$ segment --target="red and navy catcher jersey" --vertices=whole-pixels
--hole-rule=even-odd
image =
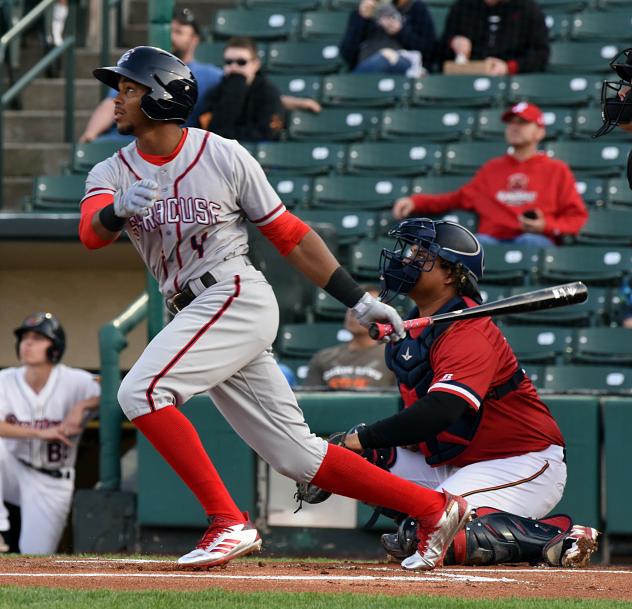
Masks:
[[[480,318],[439,325],[411,332],[404,340],[386,347],[386,363],[396,375],[404,404],[407,408],[428,393],[436,391],[446,392],[463,398],[470,408],[461,419],[429,441],[420,444],[420,448],[429,464],[436,465],[447,463],[462,466],[481,461],[508,457],[543,450],[552,444],[564,446],[563,437],[549,410],[539,397],[531,381],[525,376],[515,389],[498,398],[489,395],[491,390],[508,382],[518,370],[518,363],[504,336],[490,318]],[[451,300],[438,313],[477,304],[469,298]],[[418,311],[414,309],[409,318],[418,316]]]

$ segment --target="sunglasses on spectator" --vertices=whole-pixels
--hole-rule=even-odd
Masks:
[[[237,65],[242,67],[246,65],[250,60],[241,58],[235,59],[226,58],[225,60],[224,58],[224,64],[228,66],[228,65],[237,64]]]

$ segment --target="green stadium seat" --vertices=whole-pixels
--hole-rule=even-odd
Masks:
[[[396,142],[362,142],[350,145],[348,152],[346,169],[347,173],[366,175],[392,175],[407,176],[424,174],[441,168],[442,148],[437,144],[408,143]]]
[[[408,180],[396,177],[344,176],[317,177],[314,183],[311,207],[316,208],[322,208],[348,210],[367,210],[390,209],[396,199],[409,194],[410,185]]]
[[[612,176],[619,177],[623,172],[627,161],[628,148],[625,144],[612,141],[603,142],[595,141],[589,142],[558,141],[546,143],[546,151],[549,156],[562,160],[570,166],[572,170],[588,175],[597,176]]]
[[[368,138],[378,127],[380,120],[380,112],[374,109],[352,108],[326,108],[317,114],[303,111],[293,112],[289,120],[288,131],[289,138],[295,140],[321,141],[334,142],[354,141]]]
[[[507,91],[507,96],[509,103],[516,103],[520,101],[528,101],[543,106],[579,106],[586,105],[593,100],[597,93],[597,88],[601,86],[597,79],[581,75],[543,74],[526,74],[511,77]]]
[[[200,42],[196,49],[195,54],[196,61],[213,64],[217,66],[223,66],[223,54],[225,45],[225,41],[217,41],[215,42]]]
[[[593,134],[601,127],[603,123],[600,110],[594,107],[580,108],[576,113],[575,122],[572,134],[575,139],[592,139]],[[614,129],[608,136],[608,141],[629,141],[630,137],[628,133],[621,129]]]
[[[463,174],[472,175],[487,161],[494,157],[501,156],[507,152],[508,145],[503,141],[497,142],[471,142],[447,144],[444,153],[444,172],[448,174]]]
[[[287,39],[297,34],[300,21],[300,14],[296,12],[287,12],[283,10],[262,10],[220,9],[215,14],[212,30],[213,40],[219,40],[237,36],[248,36],[259,41]]]
[[[454,175],[424,176],[418,177],[413,180],[411,190],[412,194],[441,194],[456,191],[473,178],[472,175],[467,175]]]
[[[630,4],[630,0],[597,0],[593,3],[601,10],[610,11],[618,11],[623,8],[629,8]]]
[[[347,23],[347,15],[341,12],[327,11],[317,11],[303,13],[301,28],[301,35],[303,39],[308,40],[320,39],[341,40],[345,32]]]
[[[492,245],[484,247],[485,262],[484,277],[485,283],[504,284],[517,284],[522,285],[528,283],[533,274],[537,271],[540,250],[523,246],[509,245]]]
[[[321,323],[289,324],[285,324],[280,328],[275,345],[275,349],[281,359],[298,358],[304,359],[310,357],[319,350],[349,341],[351,337],[348,331],[344,330],[339,323],[319,322]]]
[[[337,168],[344,162],[345,150],[343,145],[325,142],[319,143],[289,142],[265,142],[258,145],[255,157],[266,171],[283,172],[296,175],[314,175],[325,174]]]
[[[608,199],[607,184],[607,180],[601,178],[587,177],[575,174],[577,191],[586,203],[591,206],[601,206],[605,204]]]
[[[434,142],[457,141],[470,136],[473,132],[476,120],[476,114],[471,110],[417,108],[413,109],[395,109],[385,111],[382,118],[381,139],[404,141],[430,141]]]
[[[336,321],[339,323],[343,321],[347,311],[347,307],[337,299],[332,296],[320,288],[316,293],[312,306],[312,308],[315,318],[320,321]]]
[[[241,0],[242,6],[247,9],[286,10],[304,11],[313,10],[320,8],[322,4],[322,0]]]
[[[412,92],[412,104],[423,106],[449,106],[457,108],[480,107],[488,107],[497,104],[501,98],[504,79],[498,77],[476,76],[461,76],[438,74],[430,74],[416,81]]]
[[[576,363],[632,366],[632,329],[616,327],[600,327],[598,328],[585,328],[577,330],[574,344],[573,359]]]
[[[626,9],[617,11],[583,11],[573,17],[570,35],[573,40],[584,41],[594,40],[603,41],[611,41],[615,44],[622,45],[621,51],[632,41],[632,16],[629,5]]]
[[[322,100],[324,104],[332,106],[343,106],[388,107],[408,97],[411,85],[409,79],[402,75],[370,74],[338,74],[325,77],[323,81]]]
[[[342,65],[342,59],[337,45],[329,42],[281,42],[269,44],[266,66],[267,71],[271,73],[287,73],[291,74],[306,73],[323,74],[337,72]]]
[[[357,0],[329,0],[329,4],[328,9],[335,11],[344,11],[348,12],[357,8],[358,4]]]
[[[632,207],[632,192],[630,189],[627,178],[614,178],[608,181],[606,191],[607,189],[607,200],[610,205],[625,207]]]
[[[434,24],[436,30],[438,34],[444,30],[445,23],[450,7],[449,5],[438,6],[436,5],[430,6],[426,3]]]
[[[549,35],[549,40],[553,41],[560,40],[564,40],[567,36],[570,30],[572,16],[565,12],[558,13],[556,12],[547,12],[545,15],[545,21]]]
[[[306,222],[327,223],[332,225],[335,229],[338,245],[344,245],[356,242],[364,238],[371,238],[376,234],[377,224],[375,212],[344,210],[316,209],[305,209],[297,212],[297,215]]]
[[[582,11],[589,4],[589,0],[540,0],[538,4],[545,14],[552,11],[558,12],[563,11],[569,12]]]
[[[296,386],[299,386],[303,385],[309,371],[309,363],[311,358],[301,358],[297,359],[291,358],[293,359],[287,359],[279,360],[279,363],[286,365],[291,369],[295,376],[296,382]]]
[[[503,326],[502,331],[520,363],[539,364],[550,364],[563,363],[563,358],[570,354],[573,344],[573,330],[567,327],[543,326]]]
[[[551,52],[547,69],[550,72],[584,74],[591,73],[604,74],[604,68],[617,54],[618,50],[613,44],[594,42],[558,41],[551,44]]]
[[[88,143],[75,145],[71,166],[72,173],[78,173],[85,174],[89,172],[93,166],[116,153],[125,144],[121,142],[111,141],[96,141]]]
[[[562,365],[545,367],[543,388],[550,391],[561,393],[597,392],[614,394],[624,392],[630,392],[632,388],[632,367],[616,366]]]
[[[541,388],[543,382],[545,366],[536,365],[526,363],[528,364],[521,365],[528,377],[536,388]]]
[[[349,263],[349,269],[356,278],[366,281],[375,282],[379,279],[379,268],[380,256],[382,249],[386,248],[391,249],[393,246],[393,239],[380,238],[376,240],[363,240],[353,246],[352,245]]]
[[[586,223],[582,228],[577,239],[579,243],[603,245],[609,244],[623,246],[632,246],[632,209],[618,208],[601,208],[592,210]]]
[[[493,302],[497,300],[505,298],[509,296],[511,292],[511,286],[503,285],[479,284],[479,290],[484,303],[489,302]]]
[[[279,175],[272,173],[267,176],[268,180],[275,190],[287,208],[291,209],[298,206],[302,206],[308,203],[311,197],[312,179],[306,176],[289,176]]]
[[[320,98],[321,86],[321,76],[312,74],[307,75],[303,74],[293,74],[289,75],[283,74],[271,74],[267,76],[277,87],[282,95],[287,95],[301,97],[310,97],[318,100]]]
[[[632,249],[603,246],[599,247],[577,246],[565,246],[548,248],[541,253],[538,275],[542,281],[553,283],[560,283],[580,280],[589,285],[602,285],[617,286],[632,266]],[[592,210],[593,214],[601,210]]]
[[[568,134],[572,131],[574,116],[574,112],[572,109],[561,107],[542,108],[546,125],[546,139],[556,139]],[[477,124],[475,132],[475,138],[479,140],[489,140],[504,141],[504,132],[507,124],[501,120],[502,111],[498,109],[489,109],[481,110],[478,116]]]
[[[79,204],[85,193],[85,175],[61,175],[59,176],[40,176],[35,179],[33,185],[32,197],[30,204],[33,210],[45,211],[72,211],[79,212]]]

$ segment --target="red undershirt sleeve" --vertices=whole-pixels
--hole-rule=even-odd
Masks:
[[[287,256],[304,237],[311,230],[309,226],[289,211],[285,211],[279,217],[265,225],[258,227],[261,232],[276,248],[282,256]]]
[[[84,199],[81,204],[81,214],[79,226],[79,236],[82,243],[89,249],[98,249],[106,246],[114,240],[105,240],[97,234],[92,225],[92,219],[95,213],[98,213],[102,209],[113,202],[114,198],[112,194],[98,194]]]

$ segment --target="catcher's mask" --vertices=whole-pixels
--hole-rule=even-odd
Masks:
[[[619,53],[609,64],[619,77],[619,81],[603,81],[601,95],[601,108],[603,124],[593,135],[594,138],[610,133],[618,124],[626,124],[632,122],[632,47]]]
[[[63,328],[57,318],[50,313],[46,312],[39,312],[32,314],[25,318],[19,327],[14,330],[16,338],[16,353],[19,359],[19,346],[23,336],[28,331],[32,331],[42,335],[50,339],[53,343],[47,350],[47,357],[50,362],[54,364],[58,363],[61,359],[64,353],[66,345],[65,333]]]
[[[416,284],[422,272],[432,271],[438,257],[454,265],[462,278],[462,285],[458,286],[460,293],[469,297],[480,303],[482,299],[478,287],[478,282],[483,275],[484,257],[482,246],[471,232],[459,224],[447,221],[436,221],[426,218],[417,218],[403,221],[388,234],[396,240],[393,250],[384,248],[381,253],[380,264],[382,287],[380,298],[383,302],[389,302],[399,294],[408,294]]]

